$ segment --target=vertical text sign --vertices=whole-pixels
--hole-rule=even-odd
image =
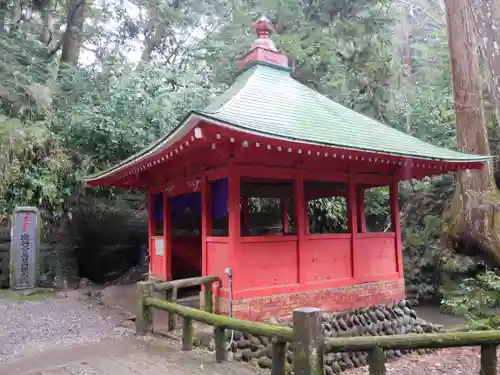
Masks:
[[[12,289],[26,289],[36,287],[37,283],[39,241],[38,240],[40,218],[38,210],[33,207],[22,207],[15,210],[13,216],[13,225],[11,244],[11,252],[10,256],[11,262],[11,275],[10,280]]]

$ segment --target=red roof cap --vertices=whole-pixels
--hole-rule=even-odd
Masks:
[[[288,68],[288,60],[287,56],[279,52],[278,51],[274,42],[269,37],[271,33],[275,31],[275,30],[270,20],[263,16],[254,22],[254,27],[258,37],[251,45],[251,49],[249,53],[243,57],[239,63],[238,68],[240,71],[246,68],[250,64],[254,62],[259,61]]]

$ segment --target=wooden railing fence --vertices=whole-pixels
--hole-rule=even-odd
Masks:
[[[481,346],[481,357],[480,361],[481,365],[480,375],[497,375],[497,350],[500,343],[500,330],[490,330],[488,331],[454,332],[447,332],[423,334],[407,334],[403,335],[338,338],[325,340],[323,350],[330,352],[366,352],[370,353],[368,358],[370,375],[381,375],[386,373],[385,365],[386,361],[385,350],[405,350],[428,349],[436,349],[456,347],[466,347]]]
[[[204,277],[196,277],[170,281],[164,282],[153,282],[149,281],[142,284],[143,286],[138,288],[140,293],[144,293],[148,296],[156,296],[161,295],[166,301],[176,302],[178,299],[178,293],[180,289],[203,285],[204,289],[204,310],[209,313],[213,313],[213,284],[217,283],[221,286],[221,279],[217,276],[206,276]],[[164,310],[169,313],[168,322],[168,331],[173,331],[176,327],[176,322],[174,314],[169,312],[168,310]]]
[[[321,322],[321,309],[304,307],[293,311],[293,328],[242,320],[212,313],[212,307],[205,307],[205,311],[179,305],[173,301],[168,301],[153,297],[156,288],[170,288],[169,283],[178,283],[172,285],[186,285],[181,280],[157,284],[151,282],[138,282],[139,297],[136,323],[137,333],[143,335],[153,332],[152,312],[154,308],[181,316],[183,320],[182,333],[182,350],[189,351],[193,346],[193,320],[214,326],[215,358],[217,362],[226,361],[228,357],[227,338],[224,330],[235,330],[272,339],[272,366],[271,375],[284,375],[286,371],[286,343],[290,342],[294,352],[293,371],[295,375],[324,375],[324,352],[369,352],[369,375],[384,375],[386,371],[386,361],[385,350],[401,350],[434,349],[453,347],[464,347],[481,346],[481,375],[497,375],[497,349],[500,344],[500,330],[461,332],[449,332],[425,334],[413,334],[382,336],[369,336],[325,339]],[[218,280],[209,275],[210,284]],[[205,287],[207,295],[205,301],[210,294]]]

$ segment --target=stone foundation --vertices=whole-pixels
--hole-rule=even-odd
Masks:
[[[407,301],[402,301],[386,306],[366,307],[354,310],[337,313],[324,312],[321,317],[325,337],[388,336],[398,334],[416,334],[436,332],[442,331],[442,327],[428,323],[418,318],[415,312]],[[247,333],[227,330],[228,340],[228,350],[233,353],[233,359],[250,363],[261,368],[271,368],[272,362],[272,344],[268,338],[254,336]],[[368,352],[341,353],[325,352],[325,374],[339,373],[344,370],[368,365]],[[195,345],[208,347],[213,349],[213,343],[210,337],[202,336],[195,334]],[[287,373],[291,373],[294,355],[291,345],[287,344],[286,365]],[[388,350],[384,352],[388,360],[396,359],[411,351]],[[283,321],[278,324],[293,327],[292,321]],[[418,355],[432,352],[432,350],[417,350]]]
[[[316,307],[328,311],[345,311],[368,306],[387,305],[405,299],[403,279],[361,284],[344,287],[314,290],[315,291],[300,292],[237,300],[233,300],[233,317],[253,321],[268,321],[277,318],[285,318],[290,317],[293,310],[302,307]],[[229,309],[228,297],[219,297],[217,306],[220,313],[227,314]],[[200,302],[203,306],[203,298]]]

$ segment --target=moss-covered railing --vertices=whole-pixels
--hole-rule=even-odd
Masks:
[[[386,361],[385,350],[405,350],[428,349],[436,349],[456,347],[464,347],[481,346],[481,357],[480,361],[481,367],[480,375],[497,375],[497,349],[500,344],[500,330],[491,330],[489,331],[453,332],[449,332],[422,334],[411,334],[387,336],[375,337],[358,337],[329,339],[325,341],[323,349],[333,352],[358,352],[362,351],[369,352],[369,375],[382,375],[386,373],[385,365]]]
[[[213,310],[213,284],[218,283],[221,287],[221,279],[217,276],[205,276],[203,277],[196,277],[176,280],[163,282],[157,282],[149,281],[142,284],[143,286],[139,288],[139,293],[145,293],[152,296],[158,296],[160,295],[168,301],[177,302],[179,289],[199,286],[204,286],[204,310],[212,314]],[[176,327],[176,321],[173,314],[169,313],[168,322],[168,331],[173,331]]]
[[[138,297],[136,323],[137,334],[144,335],[153,332],[153,309],[157,309],[181,316],[183,319],[181,345],[182,350],[187,351],[191,350],[193,346],[193,321],[200,322],[214,327],[215,359],[218,363],[226,361],[228,356],[226,330],[235,330],[252,334],[258,336],[263,336],[273,340],[272,353],[272,375],[285,375],[285,365],[286,343],[292,341],[294,332],[291,328],[256,322],[252,322],[212,313],[212,305],[208,306],[205,301],[205,311],[183,306],[171,301],[153,297],[159,286],[163,290],[169,283],[156,284],[152,282],[138,282]],[[207,293],[205,287],[205,298],[212,298],[211,293]]]
[[[218,362],[226,361],[228,354],[226,330],[234,330],[272,339],[272,366],[271,375],[286,375],[286,346],[289,341],[294,351],[293,369],[294,375],[321,375],[325,373],[323,356],[325,352],[369,352],[369,375],[384,375],[386,371],[386,350],[410,350],[481,346],[481,375],[497,375],[497,349],[500,344],[500,330],[393,335],[389,336],[364,336],[344,338],[325,338],[321,322],[321,310],[314,308],[301,308],[293,311],[293,328],[242,320],[212,313],[210,308],[205,311],[182,306],[174,302],[153,297],[155,289],[153,282],[139,282],[138,287],[139,295],[137,309],[136,328],[139,336],[154,332],[152,316],[154,308],[181,316],[183,320],[182,333],[182,350],[189,351],[193,346],[193,321],[201,322],[214,327],[215,359]]]

